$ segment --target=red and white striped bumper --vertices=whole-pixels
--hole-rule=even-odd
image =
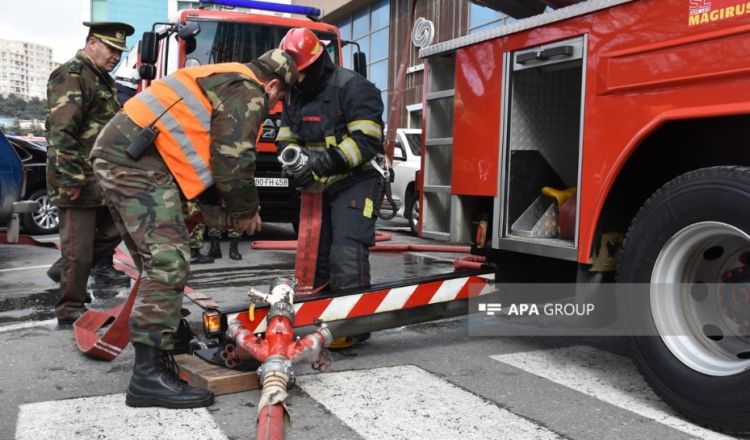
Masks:
[[[351,294],[342,296],[304,299],[294,304],[295,316],[294,327],[302,327],[325,322],[344,320],[450,302],[484,295],[494,291],[494,274],[474,275],[452,279],[432,281],[418,284]],[[227,322],[237,319],[248,329],[255,333],[263,333],[266,329],[267,308],[256,309],[252,322],[247,311],[227,314]]]

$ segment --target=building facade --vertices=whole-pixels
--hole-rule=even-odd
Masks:
[[[388,108],[396,89],[399,69],[404,51],[408,51],[405,65],[406,75],[403,89],[401,114],[398,123],[399,127],[420,128],[422,123],[422,102],[423,64],[418,55],[420,47],[412,42],[412,23],[408,23],[410,0],[294,0],[295,4],[320,7],[324,11],[323,21],[340,26],[342,38],[358,42],[361,49],[366,53],[368,62],[368,78],[380,88],[386,108],[385,121],[388,116]],[[514,20],[506,15],[468,0],[418,0],[414,20],[420,18],[431,23],[431,43],[434,44],[508,23]],[[351,67],[352,45],[345,48],[344,58],[346,67]]]
[[[22,41],[8,40],[0,40],[0,95],[6,96],[13,93],[25,100],[33,98],[46,99],[46,86],[49,75],[56,66],[52,58],[52,51],[50,47]]]
[[[150,31],[154,22],[162,22],[167,20],[169,13],[169,0],[91,0],[91,21],[117,21],[127,23],[134,27],[135,33],[126,40],[129,47],[134,46],[141,38],[143,32]],[[172,0],[171,3],[179,3],[175,0]]]

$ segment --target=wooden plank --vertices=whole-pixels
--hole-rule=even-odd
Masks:
[[[180,369],[180,377],[192,386],[210,390],[217,395],[220,395],[257,389],[260,388],[256,372],[246,372],[234,370],[214,365],[196,356],[183,354],[175,356],[175,360]]]

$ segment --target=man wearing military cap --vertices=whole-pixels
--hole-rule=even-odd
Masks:
[[[126,36],[132,35],[134,31],[133,27],[127,24],[118,22],[83,22],[83,25],[89,27],[90,29],[88,37],[93,37],[98,39],[105,44],[122,52],[129,50],[125,44],[126,40]]]
[[[215,197],[212,206],[201,205],[204,221],[213,227],[230,227],[236,231],[252,234],[261,228],[260,205],[254,181],[257,134],[270,109],[287,93],[297,80],[297,70],[293,58],[277,48],[246,64],[224,63],[182,68],[154,83],[128,100],[121,111],[104,127],[91,153],[94,171],[117,224],[142,275],[142,280],[129,320],[131,341],[135,349],[135,364],[126,396],[126,404],[135,407],[159,406],[171,408],[191,408],[211,405],[215,398],[210,391],[192,387],[181,381],[169,366],[179,322],[183,291],[188,277],[190,257],[189,236],[184,217],[183,199],[203,201],[209,193]],[[158,132],[151,131],[152,124]]]
[[[93,265],[101,261],[110,261],[104,268],[93,272],[97,281],[101,275],[107,281],[127,282],[127,276],[111,267],[111,254],[121,240],[119,233],[103,200],[88,157],[97,136],[106,124],[119,110],[115,82],[109,74],[119,63],[122,51],[126,50],[125,38],[134,32],[133,27],[125,23],[103,22],[84,22],[90,30],[83,48],[71,59],[52,72],[47,85],[48,110],[47,129],[48,148],[47,171],[48,194],[59,209],[61,250],[61,257],[48,272],[52,279],[60,282],[60,298],[55,308],[58,323],[71,323],[86,311],[88,277]]]

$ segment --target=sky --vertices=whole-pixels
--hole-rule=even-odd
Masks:
[[[0,39],[25,41],[51,47],[53,51],[53,60],[60,63],[72,58],[77,50],[83,47],[88,29],[80,23],[85,20],[82,16],[89,16],[88,10],[84,11],[84,3],[88,9],[88,0],[0,0]]]

